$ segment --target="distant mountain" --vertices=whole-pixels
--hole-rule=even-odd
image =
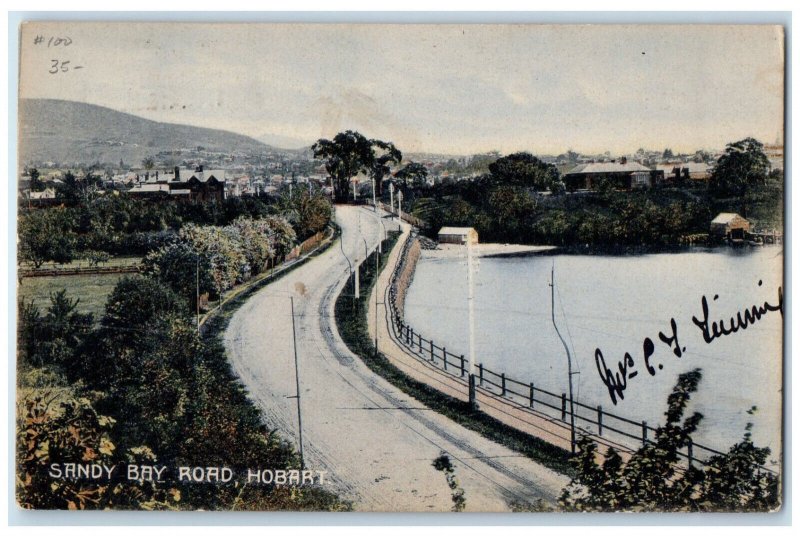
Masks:
[[[52,161],[70,165],[77,163],[118,163],[121,159],[127,164],[137,165],[146,157],[164,151],[202,146],[210,151],[259,153],[273,149],[264,143],[250,137],[221,130],[158,122],[103,107],[80,102],[46,99],[21,99],[19,107],[20,132],[19,139],[19,164]]]

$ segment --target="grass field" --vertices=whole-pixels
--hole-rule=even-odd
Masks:
[[[17,289],[18,299],[24,298],[26,302],[33,300],[43,313],[50,304],[50,294],[65,288],[70,298],[79,299],[78,310],[84,313],[93,313],[97,322],[102,317],[107,298],[119,280],[126,275],[122,274],[103,274],[101,275],[84,275],[24,278]]]

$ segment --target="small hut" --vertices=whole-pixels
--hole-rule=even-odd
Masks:
[[[750,229],[750,222],[736,213],[721,213],[712,220],[710,228],[710,234],[715,237],[725,239],[740,240],[744,240],[746,235]]]
[[[478,233],[474,228],[468,227],[442,227],[438,234],[438,239],[439,243],[454,244],[466,244],[468,240],[473,245],[478,244]]]

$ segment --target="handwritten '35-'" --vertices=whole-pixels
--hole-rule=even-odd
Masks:
[[[624,400],[624,392],[627,387],[628,380],[635,378],[640,372],[636,369],[636,363],[630,353],[625,353],[623,359],[617,363],[617,372],[612,371],[606,364],[601,348],[595,348],[595,362],[601,379],[607,388],[612,402],[616,405],[619,400]],[[680,358],[686,350],[686,347],[681,347],[678,340],[677,327],[676,321],[673,317],[670,321],[671,334],[667,335],[663,331],[658,334],[660,341],[669,346],[676,357]],[[645,369],[650,376],[656,376],[657,370],[651,363],[651,359],[655,351],[655,344],[651,338],[647,337],[643,340],[642,353]],[[658,370],[664,369],[660,362],[657,366]]]

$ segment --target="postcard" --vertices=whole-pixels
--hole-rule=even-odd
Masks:
[[[777,512],[783,507],[784,295],[784,29],[781,25],[337,24],[96,22],[24,22],[20,28],[17,224],[16,503],[25,510],[327,511],[394,512]]]

